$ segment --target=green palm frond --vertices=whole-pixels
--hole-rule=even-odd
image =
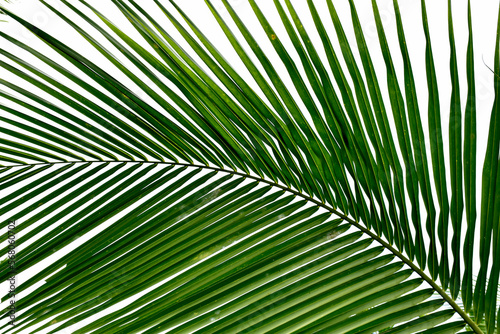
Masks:
[[[248,12],[241,12],[227,0],[204,0],[205,19],[215,20],[228,49],[218,48],[200,20],[193,19],[187,7],[202,5],[198,2],[114,0],[94,4],[83,0],[38,1],[42,7],[73,36],[68,42],[63,33],[35,26],[13,5],[0,5],[0,12],[7,21],[0,26],[0,210],[2,233],[0,278],[5,281],[16,275],[15,327],[10,323],[12,298],[7,287],[2,294],[1,330],[5,333],[167,333],[497,333],[500,326],[499,290],[500,266],[500,37],[499,20],[493,70],[495,98],[490,120],[480,188],[476,190],[478,130],[471,3],[467,2],[468,47],[464,58],[457,51],[454,28],[460,22],[452,13],[452,0],[447,1],[451,96],[442,93],[425,0],[420,0],[425,64],[410,59],[408,31],[397,0],[392,1],[397,38],[393,41],[383,23],[379,2],[345,0],[350,19],[333,0],[302,0],[303,8],[291,0],[245,1]],[[380,55],[369,45],[358,10],[371,3]],[[29,44],[4,27],[18,26],[44,44]],[[427,90],[421,92],[414,73],[425,70]],[[459,73],[461,59],[466,59],[466,73]],[[114,16],[98,8],[108,3]],[[477,215],[476,193],[482,195]],[[450,110],[445,110],[443,100],[450,100]],[[465,101],[459,92],[467,85]],[[419,96],[427,94],[427,108]]]

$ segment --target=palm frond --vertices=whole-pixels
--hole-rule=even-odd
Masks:
[[[482,174],[480,218],[476,223],[476,91],[471,3],[467,9],[468,38],[466,82],[461,82],[454,28],[459,20],[452,15],[451,1],[447,1],[451,96],[444,95],[438,85],[435,54],[425,0],[420,1],[425,63],[420,65],[410,58],[404,19],[397,0],[392,1],[399,47],[393,49],[376,0],[370,1],[383,63],[378,64],[364,32],[357,2],[346,0],[350,21],[337,2],[308,0],[302,10],[290,0],[273,0],[275,18],[256,0],[247,3],[255,18],[253,27],[229,0],[204,2],[236,58],[228,61],[226,51],[217,48],[201,22],[191,19],[185,3],[155,0],[148,5],[131,0],[109,0],[125,24],[88,1],[59,0],[57,6],[41,0],[40,4],[80,39],[72,43],[33,24],[11,5],[0,6],[1,14],[38,38],[49,48],[28,45],[12,33],[0,31],[0,67],[5,76],[0,77],[0,176],[2,228],[16,222],[15,271],[9,268],[9,256],[2,261],[1,279],[32,274],[16,288],[16,326],[8,325],[9,307],[3,308],[4,332],[44,332],[161,333],[375,333],[451,333],[468,331],[494,333],[499,328],[498,282],[500,278],[500,142],[499,103],[500,43],[497,37],[494,71],[495,95]],[[415,71],[425,66],[427,93],[417,90]],[[9,254],[9,233],[2,235],[2,254]],[[448,133],[442,126],[448,112],[441,104],[450,99]],[[427,119],[423,116],[421,94],[428,94]],[[465,106],[461,101],[460,88],[468,85]],[[74,43],[85,43],[88,52]],[[8,293],[1,300],[9,304]]]

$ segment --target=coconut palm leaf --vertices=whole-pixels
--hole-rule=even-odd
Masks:
[[[342,16],[338,2],[305,0],[306,10],[291,0],[273,0],[274,15],[259,1],[247,0],[254,19],[251,30],[247,20],[249,12],[242,13],[227,0],[204,2],[207,17],[216,22],[231,51],[219,48],[182,2],[154,0],[148,4],[132,0],[108,0],[115,14],[111,16],[89,1],[39,1],[40,5],[79,39],[73,41],[29,22],[14,4],[0,5],[4,27],[17,24],[46,45],[28,45],[10,31],[0,29],[0,132],[0,203],[2,254],[0,276],[4,282],[15,276],[15,314],[12,310],[12,294],[6,289],[2,296],[3,333],[136,333],[468,333],[496,333],[500,325],[499,292],[500,264],[500,106],[500,41],[497,37],[493,70],[495,95],[479,193],[476,188],[477,163],[476,88],[471,3],[467,9],[468,42],[465,81],[461,80],[454,28],[460,20],[452,15],[452,2],[448,1],[451,97],[442,93],[436,72],[436,61],[425,1],[420,1],[425,64],[412,61],[398,0],[392,2],[399,45],[393,49],[376,0],[370,1],[383,63],[376,63],[376,50],[370,47],[358,13],[361,3],[346,0],[351,19]],[[427,92],[416,88],[414,70],[425,66]],[[422,94],[428,94],[427,117],[423,116]],[[467,98],[463,104],[459,90],[467,85]],[[480,213],[477,218],[476,192],[481,194]],[[442,109],[442,101],[450,99],[450,110]],[[441,120],[449,119],[447,132]]]

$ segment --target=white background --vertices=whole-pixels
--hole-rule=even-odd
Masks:
[[[478,120],[478,155],[477,164],[478,206],[479,204],[481,168],[486,146],[488,123],[494,96],[493,85],[493,75],[487,67],[493,68],[493,62],[496,32],[496,20],[498,12],[498,1],[486,0],[472,3],[476,75],[477,112]],[[441,0],[427,1],[430,30],[441,101],[442,123],[445,152],[445,160],[448,160],[448,114],[451,89],[449,70],[449,50],[447,20],[447,1]],[[112,66],[96,51],[53,13],[34,0],[16,0],[14,4],[7,6],[23,18],[51,34],[102,66],[114,76],[134,87],[125,76]],[[421,23],[420,0],[400,0],[399,3],[415,77],[421,115],[423,116],[423,127],[426,134],[427,90],[425,68],[425,41]],[[250,75],[243,66],[206,6],[202,0],[188,0],[180,2],[182,7],[194,21],[200,23],[204,33],[249,83],[258,90]],[[453,6],[455,37],[461,86],[462,110],[465,104],[467,89],[465,71],[465,60],[468,37],[467,22],[467,2],[463,0],[453,0]],[[386,91],[384,63],[379,49],[378,38],[371,9],[371,0],[356,0],[356,4],[367,42],[372,54],[382,91]],[[403,78],[402,65],[397,38],[396,23],[392,7],[392,0],[380,0],[378,4],[400,82]],[[267,54],[275,64],[280,62],[246,0],[231,0],[230,2],[251,29]],[[34,36],[15,22],[0,22],[0,30],[49,55],[58,56]],[[89,1],[126,32],[140,41],[140,37],[109,1],[97,0]],[[264,13],[271,13],[268,17],[281,40],[290,50],[294,50],[289,41],[282,37],[285,33],[271,0],[256,1]],[[310,18],[305,0],[298,0],[293,2],[308,32],[315,37],[314,41],[320,50],[320,41],[314,32],[314,26]],[[324,19],[332,41],[336,42],[335,32],[328,16],[326,1],[318,0],[315,3]],[[334,1],[344,26],[348,28],[350,20],[348,0]],[[0,47],[36,64],[36,59],[22,52],[0,38]],[[170,27],[152,1],[143,0],[139,1],[161,22]],[[0,77],[16,83],[23,83],[6,71],[0,68]],[[71,15],[67,9],[56,1],[47,1],[63,12]],[[275,68],[283,74],[281,78],[292,86],[283,66]],[[356,45],[352,29],[345,29],[352,46]],[[214,2],[225,18],[231,20],[220,2]],[[134,92],[144,99],[148,97],[135,86]],[[7,291],[7,285],[3,282],[0,286],[0,291]],[[39,67],[51,74],[50,70],[40,63]],[[170,34],[177,36],[173,28],[167,28]],[[387,93],[385,94],[386,107],[390,106]],[[300,61],[294,51],[290,51],[291,56]],[[109,44],[104,39],[99,39],[107,48]],[[87,27],[73,15],[75,22]],[[340,54],[340,47],[334,43],[335,50]],[[0,103],[10,105],[8,101],[0,99]],[[72,333],[71,327],[63,333]],[[126,64],[124,57],[117,57]],[[30,272],[22,274],[29,276]],[[428,156],[430,162],[430,150]],[[447,170],[449,175],[449,164]]]

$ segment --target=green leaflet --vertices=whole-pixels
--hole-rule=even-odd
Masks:
[[[468,18],[469,38],[467,52],[467,70],[468,92],[465,112],[464,141],[464,178],[465,200],[465,207],[467,223],[467,229],[463,248],[464,260],[464,273],[461,290],[465,308],[468,313],[471,310],[473,285],[472,277],[473,257],[474,252],[472,251],[476,222],[476,145],[477,147],[476,138],[477,134],[476,125],[476,103],[475,88],[473,39],[471,21],[471,7],[469,1],[468,6]]]

